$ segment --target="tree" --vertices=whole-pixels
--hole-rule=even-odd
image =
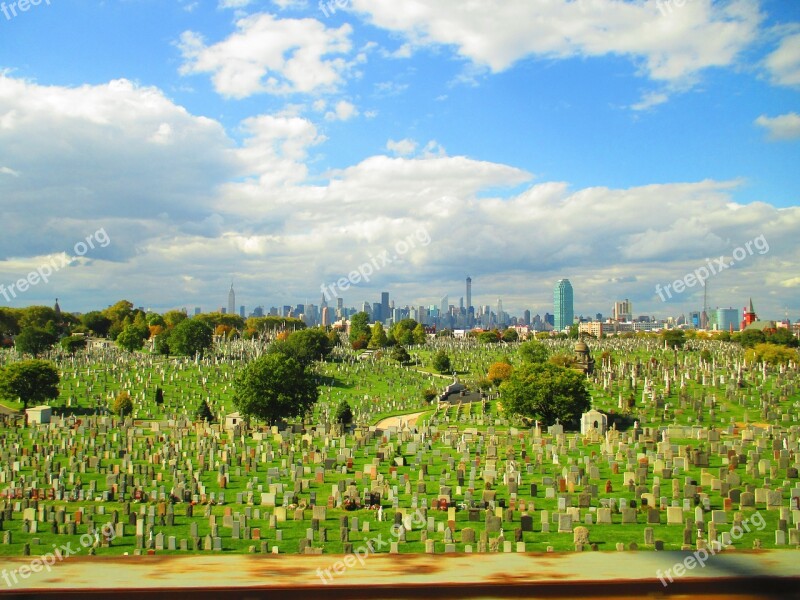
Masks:
[[[48,306],[31,306],[20,310],[19,320],[18,320],[20,328],[34,327],[42,329],[46,328],[48,323],[56,323],[60,320],[54,309]]]
[[[502,334],[501,339],[505,342],[510,343],[518,341],[519,335],[516,329],[511,328],[507,328]]]
[[[374,349],[382,348],[387,345],[388,339],[383,326],[381,322],[377,322],[373,325],[372,334],[369,342],[368,347]]]
[[[170,355],[169,338],[169,332],[165,331],[155,336],[154,341],[154,350],[156,354],[161,355]]]
[[[550,357],[548,362],[554,365],[565,368],[572,368],[577,364],[577,360],[575,356],[567,354],[557,354]]]
[[[237,376],[234,386],[234,404],[241,414],[247,418],[254,417],[265,420],[269,425],[274,425],[280,419],[301,416],[311,409],[318,399],[318,392],[313,373],[302,365],[294,358],[281,353],[265,354],[252,362]]]
[[[447,373],[451,371],[451,362],[449,357],[444,350],[439,350],[434,356],[432,360],[432,365],[435,370],[440,373]]]
[[[125,326],[116,338],[116,343],[122,348],[130,352],[141,350],[149,334],[149,328],[130,324]]]
[[[49,349],[56,343],[57,337],[41,328],[34,326],[25,326],[15,338],[15,346],[18,351],[25,354],[30,354],[35,357]]]
[[[171,353],[179,355],[188,356],[203,355],[205,351],[209,349],[213,342],[213,333],[210,327],[201,321],[193,319],[185,319],[176,325],[170,334],[168,344]]]
[[[669,348],[678,349],[682,348],[685,342],[685,331],[678,329],[665,329],[661,334],[662,340],[665,341]]]
[[[413,338],[414,344],[421,345],[425,344],[427,341],[427,335],[423,326],[420,322],[419,322],[413,331]]]
[[[478,334],[478,339],[480,343],[486,344],[490,344],[499,342],[500,338],[500,334],[496,329],[491,331],[485,331]]]
[[[92,311],[81,315],[80,320],[82,324],[96,335],[104,338],[107,335],[112,324],[111,320],[99,311]]]
[[[332,350],[332,346],[329,338],[324,330],[320,328],[311,328],[297,331],[291,333],[282,346],[284,352],[295,358],[303,365],[308,365],[317,360],[325,360],[330,354]]]
[[[519,352],[522,361],[528,363],[541,363],[547,361],[549,354],[548,349],[540,342],[536,340],[530,340],[520,345]]]
[[[411,357],[407,351],[402,345],[398,344],[392,350],[391,354],[391,358],[401,364],[406,364],[411,361]]]
[[[206,421],[210,423],[214,421],[214,416],[210,408],[205,400],[201,400],[196,410],[195,415],[196,420],[201,421]]]
[[[424,400],[428,403],[432,402],[438,395],[438,390],[434,387],[428,387],[423,392],[423,396]]]
[[[797,338],[786,328],[781,328],[765,334],[766,336],[766,343],[782,345],[792,348],[797,348],[799,343]]]
[[[499,386],[504,381],[510,378],[513,371],[513,368],[508,362],[494,362],[488,370],[487,377],[495,386]]]
[[[0,396],[11,401],[21,401],[25,407],[30,403],[40,404],[58,397],[60,378],[57,368],[52,362],[35,359],[11,363],[0,371]]]
[[[390,332],[398,344],[405,346],[415,344],[414,335],[415,330],[419,324],[414,319],[406,318],[396,323],[392,328]]]
[[[0,307],[0,336],[5,335],[16,335],[19,331],[19,326],[18,322],[19,316],[19,312],[13,309]]]
[[[180,323],[187,319],[188,315],[184,311],[180,310],[173,310],[165,313],[163,316],[164,321],[168,329],[171,329],[175,327]]]
[[[154,400],[156,405],[163,405],[164,401],[164,396],[162,388],[159,386],[157,386]]]
[[[80,349],[85,349],[87,345],[87,341],[84,336],[74,335],[63,338],[60,342],[61,348],[73,355],[77,353]]]
[[[761,343],[765,343],[766,339],[765,333],[757,329],[748,329],[737,334],[735,339],[743,348],[752,348]]]
[[[335,422],[339,424],[345,425],[349,425],[353,420],[353,415],[352,410],[349,404],[346,400],[342,400],[337,407],[335,414]]]
[[[361,348],[365,347],[369,340],[370,332],[368,324],[369,324],[369,316],[367,313],[362,311],[352,316],[350,320],[349,341],[354,349],[363,342]]]
[[[582,413],[589,409],[591,403],[585,376],[577,371],[560,367],[550,363],[524,364],[512,374],[511,377],[500,386],[503,409],[509,413],[529,418],[542,420],[546,425],[554,424],[557,419],[565,423],[576,423]]]
[[[130,395],[127,391],[120,391],[117,395],[114,401],[113,407],[112,409],[114,413],[121,417],[125,417],[133,413],[133,401]]]
[[[761,343],[746,351],[745,356],[746,360],[750,362],[763,362],[774,366],[782,364],[788,364],[791,360],[796,362],[800,359],[797,350],[776,344],[765,343]]]

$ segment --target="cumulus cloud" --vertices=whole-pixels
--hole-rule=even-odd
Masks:
[[[772,118],[765,115],[759,116],[755,122],[758,126],[765,128],[768,132],[769,138],[773,140],[794,140],[800,138],[800,116],[796,113],[792,112]]]
[[[308,172],[326,139],[312,121],[294,112],[256,115],[239,123],[240,141],[232,142],[218,122],[189,113],[156,90],[123,80],[71,88],[40,85],[5,75],[0,78],[0,204],[7,232],[0,240],[0,283],[15,281],[53,254],[66,250],[102,226],[113,242],[24,298],[25,303],[65,298],[69,309],[86,310],[128,297],[138,305],[156,308],[201,305],[209,311],[224,303],[232,276],[243,305],[280,305],[318,298],[319,285],[335,280],[415,232],[425,230],[431,245],[418,245],[379,272],[372,282],[349,291],[345,303],[355,307],[387,288],[398,303],[431,304],[446,293],[456,298],[468,273],[473,277],[476,304],[494,304],[499,295],[512,313],[528,308],[541,313],[550,309],[553,281],[569,276],[576,289],[576,310],[601,312],[616,296],[631,298],[640,311],[666,314],[697,303],[689,293],[674,307],[663,307],[653,291],[656,283],[667,283],[762,234],[770,241],[769,261],[755,256],[713,280],[714,303],[735,306],[748,291],[794,285],[787,274],[800,260],[795,234],[800,226],[800,208],[778,209],[766,203],[738,204],[733,198],[740,181],[664,183],[621,189],[598,187],[574,189],[566,182],[537,180],[523,169],[474,157],[449,155],[435,140],[422,145],[411,139],[388,140],[385,155],[368,156],[339,170],[321,174]]]
[[[692,0],[666,14],[659,7],[659,2],[621,2],[614,0],[599,0],[531,2],[527,0],[508,0],[500,3],[489,0],[441,0],[434,2],[411,0],[400,3],[393,0],[352,0],[353,8],[378,27],[403,34],[413,48],[431,45],[453,47],[460,57],[498,73],[507,70],[515,63],[528,57],[555,59],[620,55],[629,57],[646,78],[676,86],[690,85],[704,69],[734,65],[741,52],[755,41],[762,18],[757,0],[730,0],[723,2],[708,0]],[[404,56],[408,54],[410,46],[402,46]]]
[[[359,112],[355,105],[347,101],[341,99],[335,106],[334,111],[328,111],[325,116],[325,119],[329,121],[347,121],[359,115]]]
[[[223,41],[208,45],[200,34],[188,30],[180,36],[179,47],[183,56],[182,75],[210,74],[215,90],[226,97],[244,98],[261,93],[281,95],[296,93],[317,93],[334,91],[343,83],[348,64],[344,57],[351,51],[351,25],[345,24],[335,30],[314,19],[280,19],[270,14],[256,14],[237,20],[237,31]]]
[[[784,36],[776,50],[766,57],[765,63],[774,83],[786,86],[800,86],[800,33]]]

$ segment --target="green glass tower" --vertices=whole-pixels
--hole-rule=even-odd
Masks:
[[[573,297],[573,289],[569,279],[561,279],[556,284],[554,290],[554,327],[555,331],[560,332],[565,328],[571,326],[574,318]]]

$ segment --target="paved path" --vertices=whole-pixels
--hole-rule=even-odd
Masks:
[[[379,429],[385,430],[391,427],[395,427],[400,428],[400,421],[402,420],[403,424],[412,427],[414,426],[421,415],[425,414],[426,410],[421,412],[413,413],[388,417],[380,421],[376,424],[376,428]]]

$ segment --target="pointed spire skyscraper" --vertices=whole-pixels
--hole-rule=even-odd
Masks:
[[[231,314],[236,315],[236,310],[235,293],[233,287],[233,283],[232,281],[230,290],[228,295],[228,299],[227,314]]]

